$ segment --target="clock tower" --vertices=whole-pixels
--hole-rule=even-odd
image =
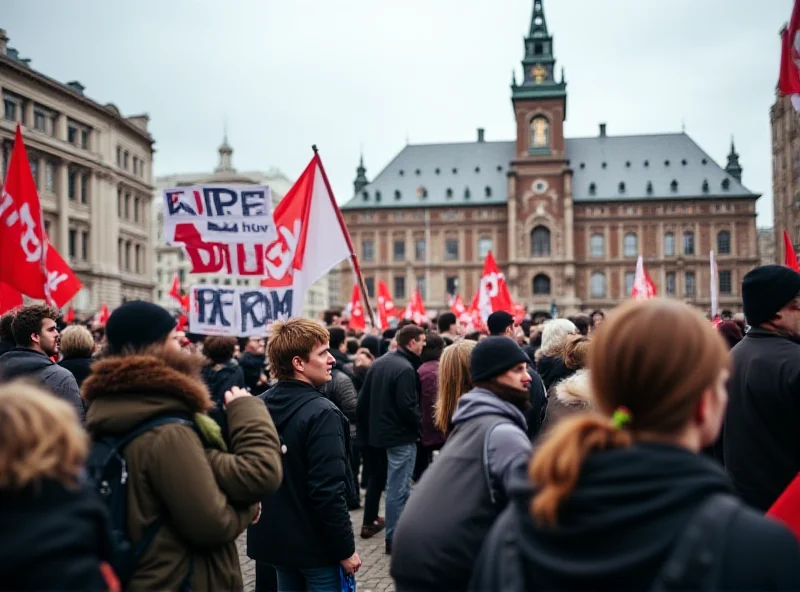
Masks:
[[[567,94],[563,71],[557,81],[553,36],[549,33],[542,0],[533,0],[533,9],[528,36],[524,40],[523,75],[519,84],[515,73],[512,81],[511,96],[517,127],[514,159],[509,169],[509,280],[514,297],[531,308],[546,310],[555,302],[565,313],[576,308],[573,232],[573,213],[571,183],[572,173],[567,159],[564,132]]]

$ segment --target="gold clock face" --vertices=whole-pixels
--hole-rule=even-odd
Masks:
[[[538,84],[542,83],[545,79],[547,75],[547,69],[540,64],[538,64],[533,67],[531,71],[531,75],[535,83]]]

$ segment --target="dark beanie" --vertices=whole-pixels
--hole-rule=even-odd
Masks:
[[[470,370],[473,383],[489,380],[504,373],[513,367],[521,363],[531,364],[530,358],[526,355],[515,341],[509,337],[503,336],[494,336],[479,341],[472,351],[470,359]]]
[[[749,325],[758,326],[773,319],[778,311],[793,299],[800,294],[800,273],[784,266],[774,265],[764,265],[754,269],[745,276],[742,285],[742,293],[744,313]]]
[[[506,329],[514,324],[514,317],[509,313],[505,311],[496,311],[489,315],[486,322],[490,335],[500,335],[505,332]]]
[[[105,328],[105,332],[109,348],[109,353],[116,354],[122,353],[125,349],[139,350],[164,341],[168,335],[176,326],[176,321],[170,313],[163,308],[153,303],[142,301],[132,301],[124,304],[113,311],[108,320]]]

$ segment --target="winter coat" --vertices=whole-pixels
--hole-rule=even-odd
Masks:
[[[495,523],[477,562],[470,588],[477,591],[500,589],[498,581],[507,580],[501,589],[508,592],[550,590],[639,591],[648,590],[702,503],[714,494],[730,494],[732,490],[726,475],[713,461],[677,446],[651,443],[618,449],[591,453],[583,465],[575,490],[559,508],[557,527],[537,526],[529,513],[532,490],[526,475],[517,471],[511,491],[512,502]],[[794,536],[781,525],[757,514],[737,501],[737,507],[718,540],[722,550],[711,558],[720,567],[719,578],[710,589],[738,591],[800,589],[800,550]],[[520,561],[520,581],[509,583],[510,561]]]
[[[44,354],[28,348],[17,347],[0,357],[0,378],[5,381],[20,378],[29,377],[39,382],[52,393],[71,404],[75,409],[83,423],[85,419],[85,411],[76,380],[70,371],[54,363]]]
[[[355,551],[354,535],[346,501],[349,437],[346,418],[321,392],[304,381],[280,381],[262,396],[274,420],[284,448],[282,459],[284,480],[277,494],[263,501],[261,521],[248,529],[247,552],[249,557],[277,566],[297,568],[308,568],[338,565],[341,560],[351,557]]]
[[[90,375],[92,366],[94,359],[90,357],[86,358],[74,358],[64,359],[59,362],[60,366],[70,371],[75,378],[78,388],[80,388],[85,379]]]
[[[496,517],[504,508],[508,499],[507,485],[515,467],[527,461],[531,451],[523,414],[514,406],[482,388],[475,388],[459,399],[453,420],[454,428],[435,462],[430,466],[414,489],[401,515],[393,541],[391,573],[396,582],[398,592],[465,589],[482,543]]]
[[[335,367],[332,370],[332,379],[328,382],[320,389],[325,395],[342,412],[349,422],[349,432],[353,438],[356,432],[356,417],[357,395],[355,387],[350,377],[344,372]]]
[[[573,415],[593,410],[591,398],[588,370],[582,370],[552,386],[548,394],[546,418],[542,426],[542,435],[553,428],[552,427],[562,420]]]
[[[13,342],[8,341],[0,340],[0,356],[6,353],[11,350],[15,347],[15,343]]]
[[[359,397],[357,410],[359,437],[367,437],[368,444],[376,448],[390,448],[401,445],[413,444],[420,439],[421,429],[421,415],[419,403],[420,380],[416,370],[420,364],[420,358],[408,350],[402,348],[384,355],[374,362],[367,375]]]
[[[529,364],[527,368],[531,381],[529,388],[530,398],[530,405],[524,412],[527,425],[527,435],[532,442],[540,433],[547,409],[547,391],[541,378],[533,366]]]
[[[128,533],[134,542],[139,540],[147,527],[160,517],[164,522],[141,560],[130,585],[131,590],[178,589],[189,573],[191,590],[242,590],[243,584],[235,541],[257,514],[256,502],[278,490],[282,473],[277,432],[263,404],[257,397],[243,397],[233,401],[227,409],[232,454],[206,448],[195,430],[183,424],[167,424],[146,432],[131,442],[125,452],[128,474]],[[179,353],[160,352],[156,356],[147,354],[108,358],[95,363],[92,374],[83,385],[83,396],[92,403],[87,414],[87,427],[94,438],[123,435],[146,420],[165,414],[193,415],[206,412],[212,405],[210,396],[199,375],[205,358]]]
[[[800,471],[800,365],[800,344],[787,337],[759,328],[752,328],[731,352],[732,370],[728,385],[729,399],[723,438],[724,462],[736,490],[743,500],[764,513]]]
[[[421,388],[420,402],[422,429],[422,445],[426,447],[436,447],[444,444],[446,437],[434,424],[434,407],[438,397],[438,384],[439,360],[432,360],[422,364],[418,370]]]
[[[101,563],[109,560],[111,545],[110,526],[105,506],[93,491],[85,487],[70,490],[57,481],[47,479],[19,490],[0,490],[0,586],[1,590],[35,590],[106,591],[107,586],[100,567]]]
[[[330,348],[329,351],[336,361],[334,367],[341,371],[345,372],[348,377],[352,378],[353,372],[353,363],[350,359],[347,354]]]
[[[266,383],[259,385],[259,379],[262,374],[266,374],[265,367],[266,355],[257,355],[250,352],[245,352],[238,358],[238,363],[243,372],[246,386],[249,391],[254,395],[259,395],[268,389]]]
[[[208,388],[215,407],[209,411],[209,415],[220,427],[226,444],[230,443],[227,417],[224,406],[224,393],[235,387],[246,388],[244,374],[241,367],[231,360],[224,364],[208,364],[202,368],[202,378]]]
[[[544,383],[545,389],[549,390],[552,386],[575,373],[575,370],[568,368],[562,358],[558,356],[551,356],[541,355],[537,362],[536,369],[541,378]]]

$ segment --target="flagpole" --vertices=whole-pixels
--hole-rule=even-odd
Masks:
[[[374,312],[371,306],[366,286],[350,236],[337,203],[335,199],[334,194],[318,152],[318,147],[314,144],[312,148],[316,160],[322,177],[327,189],[335,211],[339,225],[347,244],[353,269],[360,287],[361,294],[373,328],[377,326],[375,320]]]

